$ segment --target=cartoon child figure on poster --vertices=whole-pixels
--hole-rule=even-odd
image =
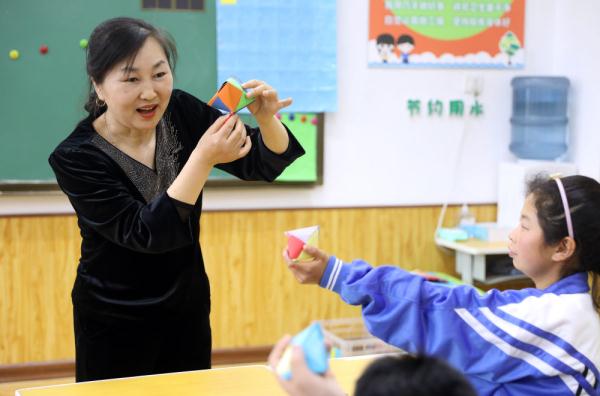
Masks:
[[[397,43],[398,50],[400,51],[402,59],[402,63],[407,64],[409,63],[409,55],[413,50],[415,46],[415,42],[412,36],[404,34],[399,36]]]
[[[395,42],[394,38],[391,34],[383,33],[377,36],[376,43],[377,50],[382,62],[385,63],[391,62],[394,56],[394,52]]]

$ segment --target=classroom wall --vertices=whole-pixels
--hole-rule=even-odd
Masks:
[[[600,12],[600,1],[526,0],[526,66],[523,70],[431,69],[417,69],[403,70],[366,68],[366,49],[368,1],[351,0],[338,3],[338,69],[339,111],[325,116],[324,186],[308,191],[253,192],[232,197],[227,190],[209,190],[206,195],[208,208],[247,207],[286,207],[388,206],[442,203],[448,197],[451,202],[496,202],[497,166],[499,161],[515,159],[509,151],[511,104],[511,78],[521,75],[565,75],[576,83],[571,93],[574,110],[572,135],[576,149],[567,159],[576,162],[583,173],[598,178],[600,174],[599,158],[600,142],[590,117],[597,112],[599,76],[597,35],[598,27],[594,19]],[[450,97],[463,94],[466,77],[473,75],[483,76],[484,88],[481,98],[487,112],[483,118],[469,122],[444,118],[438,121],[425,118],[410,120],[405,109],[407,98]],[[460,160],[455,177],[451,173],[458,153]],[[575,50],[583,65],[568,58]],[[458,141],[465,132],[464,148],[459,152]]]
[[[334,294],[313,286],[302,286],[295,281],[281,257],[285,244],[283,231],[312,224],[321,224],[320,244],[327,251],[345,260],[362,258],[376,264],[399,264],[408,269],[435,270],[454,273],[454,254],[435,248],[432,238],[439,210],[436,206],[415,208],[378,208],[249,211],[218,211],[204,213],[201,221],[202,233],[201,240],[207,271],[211,281],[213,342],[214,348],[234,348],[271,345],[286,333],[295,334],[313,320],[360,316],[359,309],[345,304]],[[60,216],[30,216],[0,217],[0,365],[74,358],[74,353],[70,293],[79,256],[80,239],[75,215]],[[495,205],[473,206],[473,211],[482,221],[495,219],[496,213]],[[447,218],[449,224],[456,220],[457,208],[450,208]]]
[[[600,1],[581,1],[573,2],[556,0],[554,29],[548,29],[553,32],[552,40],[556,45],[553,62],[556,73],[569,76],[572,86],[572,96],[570,125],[572,144],[569,155],[578,165],[581,173],[598,179],[600,174],[600,140],[598,110],[600,103],[600,97],[598,88],[600,84],[600,46],[597,40],[600,36],[600,25],[597,20],[600,13]]]
[[[567,159],[576,162],[583,173],[596,178],[600,176],[600,138],[596,132],[595,114],[598,101],[597,87],[600,81],[596,39],[600,29],[593,18],[600,13],[600,3],[595,0],[579,0],[575,2],[560,0],[526,0],[526,66],[524,70],[430,69],[403,70],[367,68],[368,1],[364,0],[338,0],[338,70],[339,112],[326,114],[325,121],[323,185],[309,188],[211,188],[206,190],[204,204],[206,210],[292,208],[400,206],[438,204],[448,199],[452,202],[489,203],[496,202],[497,161],[515,160],[508,150],[510,138],[511,87],[510,80],[516,75],[566,75],[573,82],[571,119],[572,147]],[[463,95],[465,79],[473,74],[484,78],[484,90],[481,97],[485,107],[485,116],[480,119],[472,119],[465,125],[464,119],[410,119],[404,109],[407,98],[452,97]],[[44,195],[28,196],[0,196],[0,214],[31,213],[65,213],[71,210],[66,199]],[[458,142],[464,132],[464,147],[459,151]],[[453,167],[460,156],[456,175]]]

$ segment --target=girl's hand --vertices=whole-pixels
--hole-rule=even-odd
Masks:
[[[196,147],[195,151],[212,166],[222,163],[228,163],[243,157],[248,154],[252,144],[249,136],[246,135],[246,128],[237,114],[230,117],[226,115],[219,117],[207,130],[201,138]]]
[[[325,252],[313,246],[308,245],[304,245],[303,251],[312,256],[312,260],[302,261],[298,262],[289,258],[289,257],[285,248],[283,254],[284,259],[288,265],[288,267],[298,281],[303,284],[319,284],[325,270],[329,257]]]
[[[269,119],[279,112],[281,109],[291,105],[293,99],[289,98],[281,100],[279,98],[276,90],[263,81],[255,80],[251,80],[242,84],[242,88],[250,90],[247,95],[251,98],[257,99],[247,107],[249,110],[257,120],[259,122]]]

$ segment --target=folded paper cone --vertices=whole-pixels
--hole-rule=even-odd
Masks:
[[[302,252],[303,247],[305,243],[301,240],[292,235],[288,235],[288,243],[287,247],[288,257],[294,260],[297,259]]]
[[[300,261],[305,260],[310,260],[312,257],[303,251],[303,247],[307,244],[313,246],[318,247],[319,226],[313,226],[292,230],[284,232],[288,239],[287,248],[288,257],[291,259]]]
[[[318,240],[319,236],[318,227],[315,232],[308,239],[305,244],[313,246],[318,247]],[[312,256],[311,256],[307,253],[303,251],[302,250],[300,254],[297,258],[297,260],[308,260],[312,259]]]

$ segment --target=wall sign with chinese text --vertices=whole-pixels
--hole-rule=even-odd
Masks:
[[[406,100],[406,110],[411,117],[415,117],[423,115],[430,117],[441,117],[446,115],[459,118],[467,116],[474,117],[481,117],[484,113],[484,107],[482,102],[476,96],[468,101],[458,98],[445,101],[441,99],[437,98],[422,99],[418,98],[410,98]]]
[[[524,67],[524,24],[525,0],[369,0],[370,6],[368,48],[368,57],[369,67],[428,67],[520,68]]]

